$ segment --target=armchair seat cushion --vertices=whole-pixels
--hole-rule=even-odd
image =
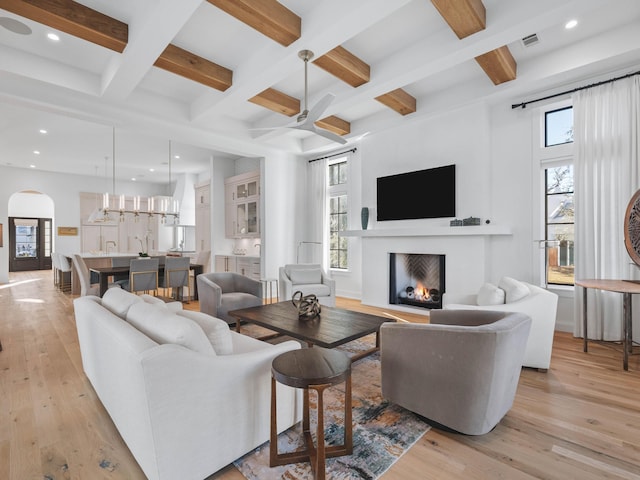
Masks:
[[[330,296],[331,294],[331,290],[328,285],[320,284],[298,284],[294,286],[295,291],[301,291],[303,295],[315,294],[317,297]]]
[[[262,305],[262,299],[250,294],[242,292],[230,292],[232,293],[227,293],[222,296],[221,307],[217,310],[227,312],[236,309],[247,308]]]

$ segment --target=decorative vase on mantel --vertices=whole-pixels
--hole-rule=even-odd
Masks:
[[[369,208],[367,207],[362,207],[361,212],[361,218],[362,230],[366,230],[368,226],[369,214]]]

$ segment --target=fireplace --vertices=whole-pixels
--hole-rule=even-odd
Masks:
[[[445,255],[433,254],[421,254],[389,253],[390,266],[389,271],[390,275],[389,282],[389,304],[404,305],[429,309],[442,308],[442,296],[445,286]]]

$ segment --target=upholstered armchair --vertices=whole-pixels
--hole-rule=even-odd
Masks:
[[[531,330],[525,350],[523,361],[523,366],[546,371],[550,366],[556,319],[558,296],[554,293],[534,285],[504,276],[496,286],[486,282],[477,294],[468,294],[444,293],[443,298],[443,309],[464,310],[483,310],[521,312],[532,318]]]
[[[235,324],[236,319],[229,315],[228,311],[262,305],[262,284],[258,281],[234,272],[202,273],[196,277],[200,307],[200,311],[223,320],[230,324]]]
[[[335,306],[335,281],[326,274],[319,264],[289,264],[279,268],[279,287],[280,301],[284,301],[291,300],[293,295],[297,291],[301,291],[304,295],[315,294],[322,305],[331,306]]]
[[[454,431],[470,435],[481,435],[491,431],[512,407],[520,375],[522,360],[531,322],[529,317],[521,313],[480,311],[431,310],[430,324],[398,323],[389,322],[382,325],[380,332],[381,350],[382,392],[384,398]]]

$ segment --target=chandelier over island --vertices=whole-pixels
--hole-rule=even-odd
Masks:
[[[161,216],[161,223],[165,224],[167,217],[173,217],[173,224],[179,224],[179,201],[170,196],[163,196],[157,195],[146,198],[136,195],[128,197],[131,201],[129,209],[127,203],[127,198],[124,194],[115,195],[116,164],[115,153],[116,153],[115,142],[115,127],[112,128],[112,194],[105,192],[102,196],[102,208],[96,208],[91,214],[87,220],[91,223],[96,223],[111,222],[115,221],[110,214],[117,213],[121,222],[125,222],[125,214],[133,214],[137,222],[140,216],[146,216],[150,218],[157,216]],[[168,186],[171,190],[172,145],[169,139],[168,158],[168,167],[169,179]],[[117,201],[117,208],[110,203]],[[146,209],[142,209],[143,201],[146,205]],[[109,158],[105,156],[105,162]]]

